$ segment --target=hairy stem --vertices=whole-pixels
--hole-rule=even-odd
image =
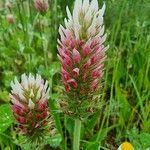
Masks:
[[[75,123],[74,132],[73,147],[73,150],[79,150],[80,144],[80,137],[81,125],[81,121],[79,119],[75,119]]]

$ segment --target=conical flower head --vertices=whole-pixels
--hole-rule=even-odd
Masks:
[[[19,124],[19,127],[24,134],[28,135],[33,134],[33,132],[43,131],[42,130],[48,123],[49,112],[48,111],[48,101],[49,93],[48,82],[43,80],[40,75],[37,74],[35,78],[31,73],[28,77],[25,73],[21,77],[21,81],[19,82],[16,77],[11,83],[11,88],[12,88],[10,96],[11,101],[12,105],[12,109],[14,113],[14,115],[16,119]]]
[[[58,57],[61,63],[62,68],[61,70],[62,78],[67,94],[68,100],[64,102],[69,106],[68,111],[76,117],[82,117],[87,116],[87,112],[93,111],[92,105],[95,105],[95,101],[97,101],[97,97],[95,97],[96,93],[100,86],[100,82],[103,75],[104,65],[104,61],[106,57],[105,51],[109,48],[105,47],[103,43],[105,42],[106,38],[106,34],[104,35],[103,17],[105,9],[105,3],[101,9],[98,8],[98,1],[96,0],[88,1],[90,0],[76,0],[74,8],[72,15],[68,7],[66,9],[68,17],[65,21],[65,28],[61,24],[59,30],[60,35],[60,39],[58,39],[58,50],[59,54]]]

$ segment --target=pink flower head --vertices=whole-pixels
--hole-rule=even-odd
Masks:
[[[88,109],[91,105],[83,106],[79,106],[86,101],[92,99],[97,91],[98,91],[103,74],[104,66],[104,62],[106,58],[105,52],[109,47],[105,47],[104,43],[106,39],[106,35],[104,32],[103,17],[105,9],[105,3],[101,9],[99,9],[97,0],[75,0],[74,8],[72,15],[68,7],[66,9],[68,18],[65,18],[65,26],[60,25],[59,31],[60,37],[58,40],[58,56],[60,61],[63,68],[61,72],[63,81],[67,94],[69,98],[68,100],[68,104],[73,114],[82,116],[80,111],[80,107],[84,107]],[[73,110],[74,104],[78,105]]]
[[[34,123],[35,125],[35,127],[37,123],[39,127],[43,127],[43,121],[47,119],[48,115],[48,104],[49,93],[48,82],[43,80],[40,75],[37,74],[35,78],[31,73],[28,77],[25,73],[21,77],[21,81],[19,82],[16,77],[11,83],[11,85],[12,91],[11,89],[10,97],[12,105],[12,109],[15,117],[21,128],[19,129],[26,128],[26,133],[30,133],[35,128],[31,125]],[[40,119],[39,117],[40,115]]]
[[[34,0],[34,5],[37,11],[38,11],[42,14],[46,13],[47,12],[49,7],[48,0]]]
[[[8,14],[6,17],[8,23],[10,24],[14,24],[15,22],[15,18],[12,14]]]

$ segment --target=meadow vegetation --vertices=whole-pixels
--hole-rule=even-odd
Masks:
[[[105,68],[100,97],[100,110],[92,115],[88,120],[83,122],[81,136],[81,150],[116,150],[123,141],[129,141],[133,144],[136,150],[145,150],[150,147],[150,12],[150,0],[106,0],[106,10],[104,18],[105,28],[108,35],[106,44],[108,44],[110,48],[107,52],[107,59],[105,63]],[[12,7],[5,6],[5,1],[3,0],[0,4],[0,148],[3,150],[18,150],[21,144],[27,149],[29,148],[24,143],[22,137],[18,137],[16,130],[16,125],[10,107],[10,100],[9,96],[10,90],[10,83],[14,78],[15,76],[20,77],[21,74],[30,72],[34,74],[39,73],[44,79],[48,80],[50,87],[49,109],[54,118],[57,130],[57,134],[53,137],[48,137],[45,149],[64,150],[71,149],[73,135],[74,121],[69,117],[60,112],[57,106],[57,102],[62,94],[62,86],[60,74],[60,64],[57,57],[57,48],[58,28],[66,16],[66,6],[68,5],[71,10],[73,9],[73,0],[50,0],[49,5],[49,9],[46,14],[41,15],[34,7],[33,1],[29,0],[13,0]],[[7,17],[11,14],[14,18],[14,22],[10,22]],[[103,1],[99,0],[99,5],[102,6]]]

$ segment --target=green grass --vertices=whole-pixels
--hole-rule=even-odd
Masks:
[[[136,150],[146,150],[146,148],[150,147],[150,67],[150,13],[150,0],[107,0],[106,5],[107,7],[105,17],[106,31],[108,35],[107,43],[110,47],[107,53],[108,57],[106,63],[105,74],[103,80],[103,84],[101,100],[101,110],[91,116],[88,120],[83,123],[81,133],[81,149],[86,150],[116,150],[117,148],[123,141],[128,140],[133,144]],[[70,150],[72,143],[74,122],[68,117],[63,115],[57,108],[57,101],[61,92],[60,81],[59,66],[56,54],[57,54],[57,48],[58,28],[60,23],[63,24],[63,19],[66,17],[65,6],[68,5],[73,9],[73,1],[55,0],[50,0],[50,8],[48,12],[45,16],[38,15],[32,6],[32,1],[26,0],[21,2],[16,0],[14,8],[12,12],[2,6],[0,8],[0,102],[1,108],[9,102],[10,82],[15,76],[19,76],[25,72],[39,73],[46,79],[48,79],[51,87],[51,97],[49,102],[49,106],[55,120],[57,129],[62,137],[58,136],[51,139],[47,145],[46,149],[54,149]],[[2,150],[16,150],[19,146],[19,139],[17,137],[14,124],[10,121],[8,127],[3,128],[1,125],[4,117],[2,113],[0,113],[0,146]],[[16,25],[9,25],[4,17],[9,13],[13,13],[16,17]],[[39,26],[33,26],[37,18],[43,20],[46,24],[44,28],[39,28]],[[102,5],[102,1],[99,0],[99,4]],[[9,108],[6,113],[9,115]]]

